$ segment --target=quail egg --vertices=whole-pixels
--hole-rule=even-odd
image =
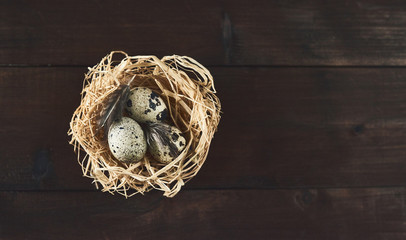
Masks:
[[[137,122],[132,119],[124,116],[121,120],[113,122],[109,129],[108,136],[108,144],[111,151],[114,157],[120,161],[127,162],[136,162],[142,159],[146,152],[147,148],[146,139],[143,131],[141,127]]]
[[[155,141],[151,141],[149,145],[149,151],[154,158],[158,161],[162,163],[169,163],[175,159],[181,151],[185,149],[186,140],[183,136],[180,130],[173,126],[172,126],[167,125],[170,127],[170,131],[165,132],[167,135],[165,139],[167,139],[171,142],[161,145],[159,144]],[[168,145],[172,145],[175,149],[176,154],[175,156],[171,155],[170,150],[170,146]]]
[[[167,106],[159,95],[148,88],[142,87],[137,87],[131,91],[128,99],[126,103],[126,108],[129,113],[130,117],[137,121],[141,123],[150,122],[150,123],[155,122],[159,122],[165,120],[168,114]]]

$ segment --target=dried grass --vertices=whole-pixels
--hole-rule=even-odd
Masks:
[[[217,128],[220,118],[220,100],[216,97],[212,76],[206,68],[193,59],[185,56],[167,56],[161,59],[154,56],[128,56],[125,52],[114,51],[102,59],[100,63],[89,69],[84,79],[81,103],[74,113],[70,125],[70,129],[68,133],[71,137],[70,144],[73,145],[78,157],[78,161],[82,168],[84,176],[92,178],[97,188],[113,194],[116,192],[128,197],[154,189],[164,191],[164,196],[171,197],[175,196],[186,182],[196,175],[204,163],[207,156],[211,140]],[[148,153],[141,162],[127,164],[117,161],[112,155],[102,135],[95,134],[96,121],[103,107],[103,100],[121,84],[126,82],[135,75],[135,80],[131,83],[131,88],[142,86],[147,87],[160,94],[168,107],[172,123],[182,131],[187,141],[185,150],[173,161],[167,165],[156,162]],[[122,58],[118,60],[114,60],[118,56]],[[81,149],[86,155],[81,155]]]

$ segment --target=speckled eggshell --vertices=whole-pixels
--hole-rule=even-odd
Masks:
[[[150,145],[149,151],[154,158],[158,161],[162,163],[169,163],[174,160],[177,156],[173,157],[170,154],[169,146],[166,145],[162,147],[160,147],[155,143],[157,142],[152,142]],[[173,126],[171,126],[171,130],[169,134],[169,139],[171,139],[173,143],[177,146],[178,153],[180,153],[185,148],[186,140],[183,136],[180,130]]]
[[[130,117],[137,121],[141,123],[150,122],[159,122],[165,120],[168,114],[167,106],[159,95],[148,88],[142,87],[137,87],[131,91],[128,99],[126,104],[126,108],[129,113]]]
[[[147,148],[146,139],[144,133],[142,129],[138,123],[132,119],[127,117],[123,117],[120,121],[116,121],[110,126],[108,134],[108,141],[109,147],[114,157],[119,160],[125,162],[136,162],[142,159],[146,152]]]

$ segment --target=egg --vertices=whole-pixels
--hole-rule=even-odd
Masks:
[[[126,108],[131,118],[141,123],[150,122],[150,123],[155,122],[160,122],[166,119],[168,112],[167,106],[159,95],[148,88],[142,87],[137,87],[131,91],[128,99],[126,103]]]
[[[141,127],[137,122],[132,119],[124,116],[121,120],[113,122],[109,129],[108,134],[108,143],[110,150],[114,157],[120,161],[127,162],[136,162],[142,159],[146,153],[147,147],[146,139],[143,131]]]
[[[149,147],[149,151],[154,158],[158,161],[162,163],[169,163],[175,159],[178,155],[174,156],[171,156],[170,153],[169,145],[158,145],[156,141],[151,141]],[[183,136],[181,131],[175,127],[174,126],[170,126],[170,131],[168,131],[167,136],[169,140],[173,143],[176,148],[178,154],[183,150],[184,150],[186,144],[186,140]]]

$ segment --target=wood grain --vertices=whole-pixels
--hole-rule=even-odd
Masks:
[[[228,0],[118,1],[46,1],[0,0],[0,183],[0,239],[272,239],[387,240],[406,239],[406,67],[406,3],[401,0],[322,1],[275,0],[237,1]],[[79,104],[84,72],[112,50],[123,50],[132,55],[156,55],[160,57],[174,54],[191,56],[209,68],[215,78],[216,87],[223,106],[223,115],[205,164],[197,175],[172,200],[163,197],[161,192],[154,191],[128,199],[97,191],[89,179],[83,177],[67,133],[72,113]]]
[[[238,68],[216,67],[211,69],[216,81],[216,87],[223,106],[223,114],[219,129],[215,136],[207,161],[197,176],[188,184],[186,188],[268,188],[323,187],[404,186],[406,182],[405,165],[406,147],[406,81],[406,69],[389,68]],[[67,190],[94,189],[90,179],[83,178],[67,134],[68,126],[73,111],[79,104],[84,68],[3,68],[1,73],[0,106],[4,113],[0,115],[0,156],[2,163],[0,170],[0,190]]]
[[[35,65],[94,65],[103,56],[112,50],[123,50],[132,55],[154,54],[160,56],[175,54],[192,56],[206,65],[286,65],[290,66],[305,65],[319,66],[324,65],[345,66],[349,65],[378,66],[405,66],[406,54],[406,7],[402,0],[370,0],[348,1],[335,0],[331,1],[316,0],[304,1],[233,1],[229,0],[189,1],[124,1],[116,2],[95,0],[91,1],[30,1],[19,0],[15,1],[0,1],[0,64]]]
[[[0,239],[7,239],[213,239],[337,239],[404,239],[406,235],[404,224],[406,223],[405,204],[406,193],[404,188],[390,188],[386,189],[330,189],[320,190],[314,189],[292,190],[191,190],[182,192],[173,199],[167,199],[155,193],[134,197],[127,200],[121,197],[97,192],[0,192]]]

